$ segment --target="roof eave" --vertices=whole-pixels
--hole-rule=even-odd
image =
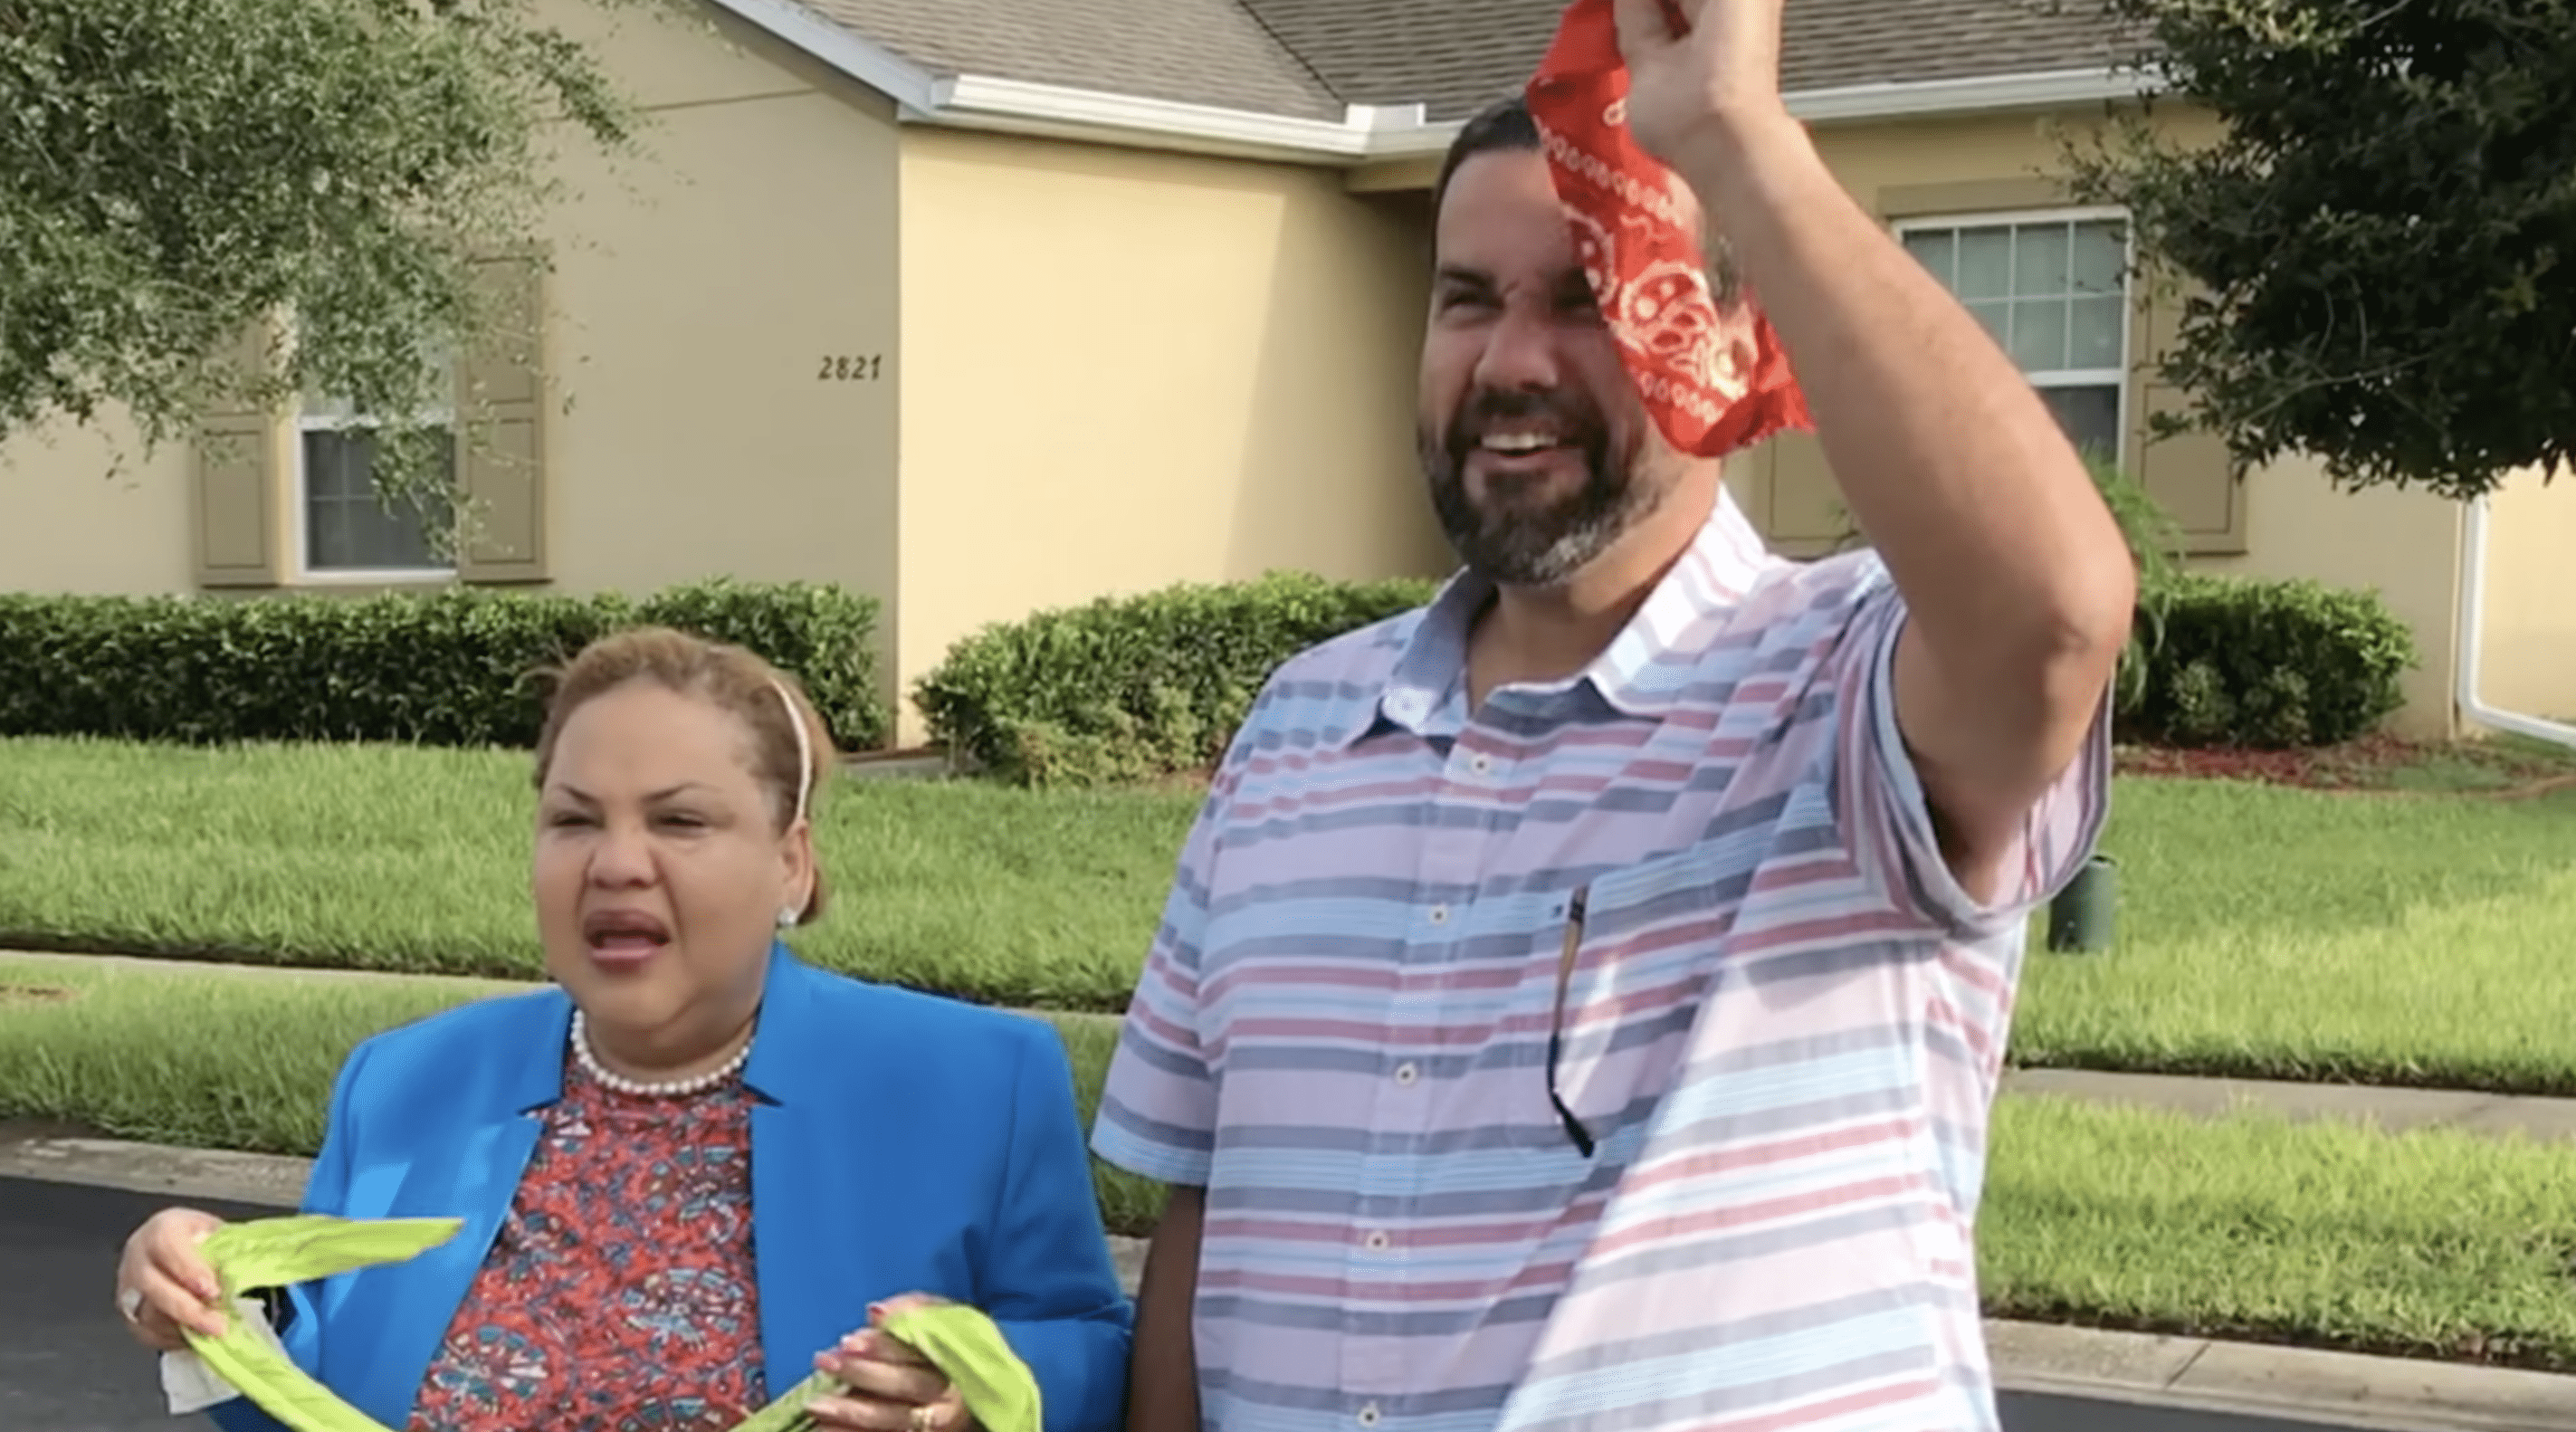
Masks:
[[[1151,149],[1351,167],[1437,155],[1445,150],[1463,126],[1458,121],[1428,122],[1424,105],[1348,106],[1339,120],[1313,119],[975,75],[938,76],[789,0],[712,0],[721,8],[894,101],[904,122]],[[2069,108],[2134,99],[2162,88],[2153,72],[2095,68],[1804,90],[1787,96],[1793,114],[1813,125]]]

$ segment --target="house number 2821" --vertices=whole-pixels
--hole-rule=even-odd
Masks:
[[[875,381],[881,376],[883,355],[825,355],[817,378],[822,381]]]

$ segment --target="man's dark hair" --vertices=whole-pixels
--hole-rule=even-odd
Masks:
[[[1541,135],[1524,97],[1514,96],[1492,104],[1468,120],[1449,147],[1433,189],[1435,223],[1456,173],[1471,157],[1490,152],[1541,152]],[[1739,298],[1739,277],[1731,248],[1723,238],[1702,233],[1707,266],[1707,275],[1714,300],[1721,309],[1733,308]]]
[[[1486,152],[1540,152],[1542,142],[1534,119],[1523,97],[1515,96],[1493,104],[1467,121],[1448,149],[1433,193],[1435,214],[1441,208],[1454,175],[1466,160]]]

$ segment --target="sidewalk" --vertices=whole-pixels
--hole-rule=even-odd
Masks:
[[[2216,1117],[2242,1105],[2263,1108],[2301,1121],[2337,1118],[2369,1123],[2391,1132],[2441,1127],[2498,1137],[2517,1134],[2544,1141],[2576,1140],[2576,1099],[2500,1095],[2480,1092],[2042,1069],[2007,1070],[2003,1090],[2024,1095],[2051,1095]]]
[[[2289,1347],[1990,1320],[1986,1329],[1998,1385],[2007,1390],[2404,1432],[2563,1432],[2576,1425],[2576,1377],[2412,1359],[2381,1358]],[[2216,1115],[2242,1105],[2269,1109],[2296,1119],[2349,1119],[2394,1131],[2441,1127],[2494,1137],[2576,1140],[2576,1100],[2426,1090],[2052,1070],[2012,1070],[2004,1078],[2005,1091]],[[0,1176],[121,1189],[169,1197],[291,1207],[302,1192],[306,1159],[177,1148],[77,1136],[58,1129],[0,1121]],[[1132,1289],[1147,1246],[1142,1239],[1112,1239],[1122,1273]],[[97,962],[100,956],[35,957]]]

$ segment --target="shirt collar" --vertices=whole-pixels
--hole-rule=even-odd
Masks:
[[[1614,709],[1632,717],[1651,718],[1668,714],[1697,665],[1693,632],[1740,602],[1767,568],[1777,562],[1723,484],[1709,520],[1607,648],[1584,670],[1562,682],[1531,688],[1506,688],[1544,699],[1587,684]],[[1454,737],[1466,723],[1465,672],[1467,638],[1473,622],[1496,593],[1492,582],[1463,568],[1445,583],[1404,640],[1367,720],[1356,723],[1340,744],[1345,746],[1385,724],[1425,738]]]

